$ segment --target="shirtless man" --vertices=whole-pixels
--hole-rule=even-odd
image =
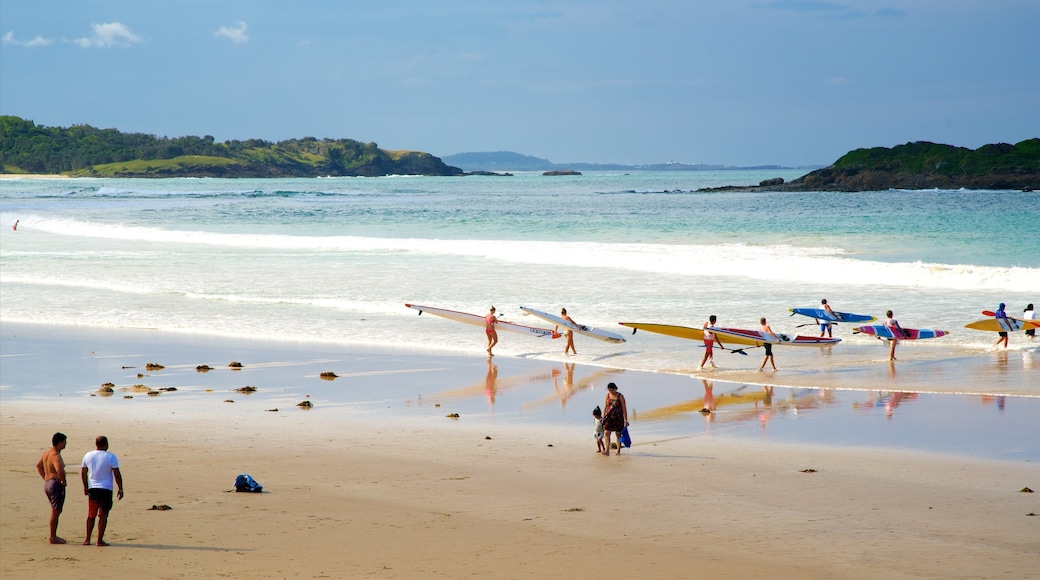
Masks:
[[[44,490],[51,506],[49,543],[54,544],[65,544],[66,540],[58,537],[56,533],[60,514],[63,509],[67,484],[65,466],[61,453],[67,444],[67,436],[59,432],[52,436],[52,447],[44,452],[36,466],[39,474],[44,481]]]
[[[824,337],[825,333],[828,337],[832,337],[832,329],[833,325],[831,320],[825,320],[820,323],[820,337]],[[826,299],[821,299],[821,308],[835,319],[839,318],[828,303]]]
[[[765,349],[765,356],[761,365],[758,371],[763,371],[767,361],[771,364],[774,371],[777,370],[773,356],[771,343],[766,342],[763,345]],[[776,339],[776,335],[772,330],[765,317],[760,318],[760,328],[763,333],[767,333],[771,338]]]

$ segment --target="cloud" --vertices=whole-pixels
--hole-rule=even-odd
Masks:
[[[238,21],[235,27],[230,27],[222,26],[215,32],[215,36],[227,38],[236,44],[242,44],[250,42],[246,31],[248,27],[246,23],[242,21]]]
[[[34,47],[47,46],[53,43],[53,39],[45,38],[41,36],[37,36],[27,41],[20,41],[15,39],[13,31],[8,31],[2,38],[2,45],[9,45],[29,47]]]
[[[87,48],[93,47],[104,48],[115,46],[127,47],[135,43],[141,42],[142,38],[134,33],[124,24],[117,22],[97,24],[91,25],[94,32],[94,36],[84,38],[76,39],[75,43],[82,47]]]

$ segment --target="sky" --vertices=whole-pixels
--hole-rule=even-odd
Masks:
[[[828,165],[852,149],[928,141],[973,148],[989,143],[1012,143],[1040,136],[1040,0],[396,0],[389,2],[342,0],[185,0],[177,2],[143,2],[139,0],[0,0],[0,114],[19,116],[50,127],[82,124],[161,136],[210,135],[221,141],[232,139],[349,138],[391,149],[421,150],[441,157],[461,152],[509,151],[565,162],[641,164],[674,162],[733,165]]]

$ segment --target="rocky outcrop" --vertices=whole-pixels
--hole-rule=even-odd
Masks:
[[[939,189],[1018,190],[1030,191],[1040,188],[1040,138],[1035,138],[1012,145],[1006,143],[986,145],[975,150],[925,142],[916,142],[889,148],[858,149],[850,152],[828,167],[813,171],[795,180],[785,183],[779,178],[763,181],[757,186],[729,186],[705,189],[700,191],[874,191],[896,189]]]
[[[569,176],[582,175],[582,173],[577,171],[571,170],[553,170],[551,171],[547,171],[542,173],[543,176]]]

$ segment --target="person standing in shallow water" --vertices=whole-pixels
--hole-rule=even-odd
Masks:
[[[829,320],[825,320],[820,323],[820,336],[821,338],[826,334],[829,338],[832,337],[833,322]],[[825,311],[837,320],[838,316],[833,310],[826,299],[821,299],[821,309]]]
[[[760,371],[764,370],[767,361],[771,364],[774,371],[777,370],[773,357],[772,348],[772,344],[766,341],[763,345],[765,352],[765,356],[759,370]],[[776,339],[776,335],[775,334],[767,323],[767,319],[763,316],[760,320],[761,325],[760,330],[768,335],[769,338]]]
[[[1023,319],[1031,321],[1036,321],[1034,311],[1034,305],[1031,303],[1026,306],[1023,312]],[[1035,328],[1030,328],[1025,330],[1025,335],[1031,339],[1035,338]]]
[[[891,330],[893,337],[890,341],[890,352],[889,361],[896,361],[895,352],[897,344],[899,339],[905,336],[905,332],[894,317],[892,309],[891,310],[886,311],[886,317],[885,326]]]
[[[490,308],[489,312],[485,317],[485,328],[488,341],[487,353],[493,356],[492,349],[498,342],[498,337],[496,327],[497,321],[496,310],[493,304]]]
[[[603,428],[606,437],[604,455],[610,455],[611,439],[611,433],[616,434],[617,446],[617,455],[620,455],[622,447],[621,440],[621,431],[629,425],[627,411],[627,406],[624,396],[619,391],[615,383],[611,382],[607,387],[607,393],[605,399],[603,415]]]
[[[49,543],[54,544],[65,544],[66,540],[57,536],[57,526],[66,496],[66,490],[67,484],[65,466],[61,453],[67,445],[67,436],[59,432],[52,435],[52,447],[44,452],[36,466],[39,474],[44,480],[44,490],[51,506]]]
[[[707,328],[715,326],[717,319],[716,315],[710,315],[709,319],[710,320],[703,325],[703,342],[705,349],[705,353],[699,365],[699,369],[703,369],[706,363],[710,363],[712,368],[716,367],[713,358],[713,347],[715,340],[715,334]]]
[[[565,354],[571,353],[575,355],[577,354],[574,344],[574,334],[572,329],[565,327],[564,336],[566,337]],[[566,308],[561,308],[561,318],[573,325],[578,326],[568,314]],[[554,329],[557,333],[559,330],[559,324]]]
[[[997,310],[995,311],[994,316],[998,321],[1003,321],[1003,324],[1009,324],[1007,314],[1005,310],[1005,303],[1000,303]],[[1006,329],[998,332],[998,339],[994,345],[994,348],[1002,345],[1006,349],[1008,346],[1009,335]]]

